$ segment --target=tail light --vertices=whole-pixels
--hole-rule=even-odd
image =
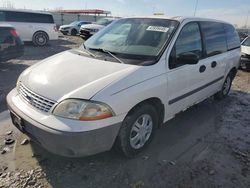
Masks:
[[[10,33],[14,38],[18,37],[18,35],[15,29],[12,29],[11,28]]]

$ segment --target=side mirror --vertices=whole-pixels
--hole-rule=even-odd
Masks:
[[[199,56],[195,53],[191,52],[187,52],[187,53],[180,54],[178,58],[177,59],[178,62],[181,62],[181,64],[191,64],[189,65],[197,64],[199,61]]]

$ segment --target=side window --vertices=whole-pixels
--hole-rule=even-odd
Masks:
[[[225,33],[224,29],[223,24],[215,22],[201,22],[201,26],[203,34],[204,34],[206,54],[208,57],[211,56],[219,54],[227,51],[227,46]]]
[[[169,63],[169,68],[171,69],[187,64],[188,57],[196,57],[197,59],[201,58],[202,54],[202,43],[200,31],[199,26],[197,23],[189,23],[183,27],[178,37],[172,50],[170,54]]]
[[[10,12],[6,12],[6,20],[10,22],[20,22],[37,23],[54,23],[54,21],[52,15],[42,14],[36,13],[32,13],[20,12],[8,11]]]
[[[238,33],[233,26],[228,24],[224,24],[224,27],[226,35],[228,50],[233,50],[231,49],[239,48],[240,46],[240,39]]]
[[[4,47],[4,45],[9,44],[7,45],[12,44],[13,44],[15,40],[14,39],[11,35],[9,29],[7,28],[0,28],[0,47],[1,45],[3,49]]]
[[[5,21],[5,12],[1,11],[3,12],[0,11],[0,21]]]

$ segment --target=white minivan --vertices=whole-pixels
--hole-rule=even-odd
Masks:
[[[240,54],[240,39],[234,27],[228,23],[209,19],[177,17],[171,18],[137,17],[120,19],[102,30],[88,40],[79,48],[60,53],[46,59],[30,67],[23,72],[18,79],[16,87],[6,96],[13,123],[16,127],[39,143],[48,150],[59,155],[74,157],[90,155],[108,150],[114,146],[129,157],[134,156],[148,145],[153,137],[155,130],[172,118],[178,113],[197,103],[211,96],[220,99],[225,97],[228,93],[239,66]]]
[[[49,13],[33,11],[24,10],[8,9],[0,9],[0,23],[9,24],[15,27],[20,37],[24,42],[28,41],[32,41],[35,45],[39,46],[43,46],[47,44],[49,40],[54,40],[58,39],[58,34],[57,30],[56,25],[54,22],[53,16]]]

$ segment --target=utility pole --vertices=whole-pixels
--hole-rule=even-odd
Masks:
[[[248,25],[248,20],[250,12],[250,9],[247,14],[245,26],[246,30]]]
[[[198,0],[196,0],[194,12],[194,16],[196,16],[197,7],[198,3]]]

